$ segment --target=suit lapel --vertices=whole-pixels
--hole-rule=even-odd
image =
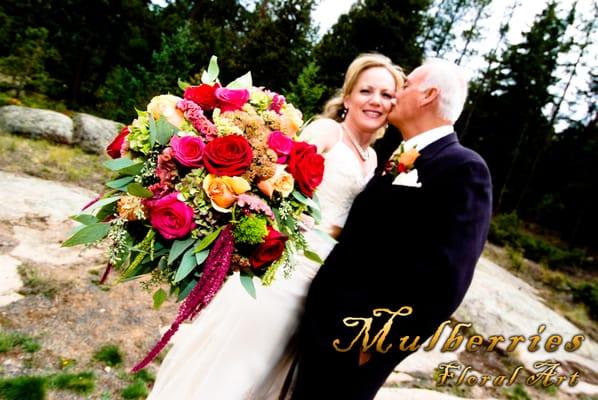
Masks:
[[[432,143],[421,150],[420,155],[416,160],[413,167],[417,168],[428,161],[434,158],[440,151],[449,146],[458,143],[457,135],[454,132]]]

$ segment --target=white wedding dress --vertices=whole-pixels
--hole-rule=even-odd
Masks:
[[[235,400],[276,398],[275,392],[279,389],[289,368],[292,357],[286,347],[297,326],[309,285],[320,266],[302,256],[295,256],[297,264],[290,278],[278,276],[270,286],[262,286],[255,277],[256,299],[252,298],[242,286],[237,273],[229,277],[217,295],[195,321],[185,326],[161,365],[153,388],[148,400]],[[317,191],[322,213],[321,229],[325,230],[332,225],[343,226],[353,200],[373,175],[374,167],[365,174],[353,151],[342,141],[342,132],[339,141],[325,155],[325,168],[323,180]],[[316,252],[324,260],[334,245],[333,240],[327,240],[313,231],[308,231],[305,235],[311,250]],[[375,152],[369,147],[369,155],[375,160]]]

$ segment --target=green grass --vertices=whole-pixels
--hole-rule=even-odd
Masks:
[[[43,139],[28,138],[10,134],[0,131],[0,170],[17,173],[21,173],[38,177],[45,179],[71,183],[99,192],[103,191],[103,183],[111,178],[111,172],[103,166],[102,162],[106,160],[106,156],[85,153],[81,149],[67,145],[53,143]]]
[[[88,395],[94,390],[95,384],[95,378],[92,372],[83,372],[76,374],[70,374],[64,373],[45,376],[21,376],[10,378],[0,379],[0,398],[7,400],[44,400],[48,390],[62,390],[84,395]]]
[[[41,94],[25,92],[21,94],[21,99],[16,99],[11,92],[2,91],[4,92],[0,92],[0,106],[7,105],[20,105],[35,108],[47,109],[66,113],[70,113],[65,104],[59,101],[53,100]]]
[[[105,345],[95,352],[93,356],[94,360],[101,362],[111,367],[120,365],[123,361],[123,356],[121,350],[115,345]]]
[[[42,276],[37,269],[29,265],[23,264],[18,267],[18,271],[23,281],[23,288],[18,292],[23,295],[34,295],[41,294],[50,300],[54,299],[59,292],[63,284],[56,280]]]
[[[40,344],[33,338],[27,335],[19,333],[12,332],[8,332],[0,331],[0,353],[4,353],[12,350],[16,347],[21,347],[25,352],[32,353],[37,352],[40,348]]]
[[[19,376],[19,377],[4,379],[0,379],[0,398],[7,400],[43,400],[46,396],[46,386],[47,378],[35,376]]]
[[[144,398],[148,396],[149,392],[145,382],[140,379],[138,379],[126,387],[122,390],[121,394],[124,399],[135,399]]]
[[[503,390],[504,398],[510,400],[532,400],[532,399],[525,389],[521,384],[517,384],[511,388]]]
[[[93,372],[82,372],[77,374],[62,373],[49,376],[47,380],[48,388],[56,390],[65,390],[84,395],[90,394],[94,390],[95,384],[95,378]]]

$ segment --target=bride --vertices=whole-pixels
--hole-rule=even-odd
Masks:
[[[287,345],[296,329],[310,283],[320,266],[300,255],[295,259],[297,263],[290,279],[279,275],[270,286],[256,285],[256,299],[250,298],[237,276],[229,277],[218,294],[195,322],[182,331],[160,367],[156,381],[148,399],[225,399],[230,400],[276,398],[290,365],[292,354]],[[300,138],[316,145],[325,159],[325,173],[317,192],[323,220],[317,228],[337,237],[344,223],[353,200],[373,175],[377,164],[376,154],[370,145],[385,127],[396,89],[403,84],[403,74],[388,58],[378,54],[362,54],[351,63],[346,73],[342,92],[327,103],[323,115],[305,128]],[[334,244],[312,230],[304,233],[310,249],[323,259],[328,255]]]

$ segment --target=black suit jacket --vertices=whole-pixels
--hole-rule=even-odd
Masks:
[[[413,315],[395,320],[389,340],[397,340],[405,335],[428,337],[441,322],[449,318],[461,302],[470,284],[476,263],[481,253],[487,236],[491,214],[491,179],[486,163],[478,154],[460,145],[454,132],[425,147],[414,165],[418,172],[421,188],[392,185],[393,175],[377,175],[355,199],[339,241],[314,279],[307,298],[304,328],[310,345],[329,350],[333,339],[349,340],[357,333],[342,323],[343,317],[371,316],[374,308],[382,307],[395,310],[405,305],[413,307]]]

